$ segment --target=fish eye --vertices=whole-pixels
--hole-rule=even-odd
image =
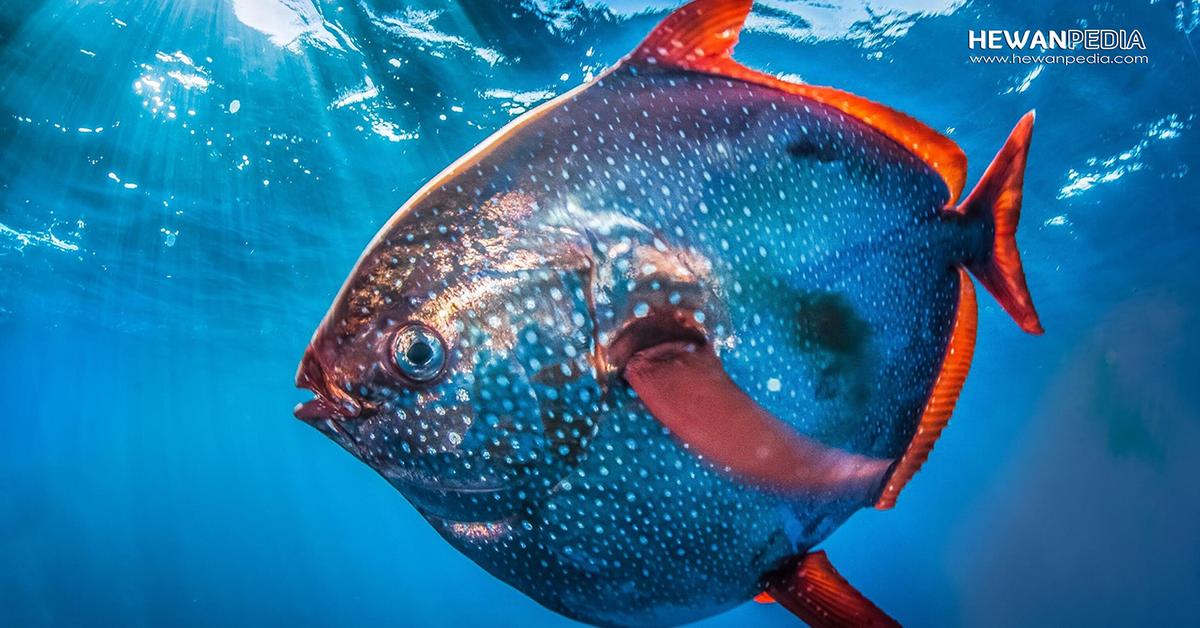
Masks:
[[[438,334],[430,328],[420,323],[411,323],[406,325],[397,332],[394,348],[394,362],[401,372],[410,379],[420,382],[432,381],[441,371],[446,361],[446,351],[444,343]]]

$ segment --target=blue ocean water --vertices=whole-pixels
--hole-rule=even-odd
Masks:
[[[631,49],[673,3],[581,0],[408,1],[351,0],[14,0],[0,3],[0,388],[0,623],[7,625],[570,625],[477,568],[443,542],[385,481],[290,414],[309,395],[293,388],[294,370],[308,338],[361,250],[389,215],[430,176],[519,113],[588,79]],[[1018,241],[1047,335],[1027,337],[983,294],[975,365],[952,424],[895,511],[859,513],[824,545],[843,575],[906,625],[1185,625],[1200,612],[1200,496],[1191,462],[1200,443],[1200,278],[1199,168],[1200,4],[1193,0],[998,2],[904,0],[889,4],[760,1],[736,54],[752,67],[857,93],[909,112],[957,140],[970,158],[973,184],[1022,112],[1038,109]],[[1138,28],[1150,62],[1132,65],[972,64],[966,31],[982,29]],[[703,626],[795,625],[779,607],[748,604]]]

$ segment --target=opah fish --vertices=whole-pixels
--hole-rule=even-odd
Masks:
[[[843,580],[816,546],[860,507],[889,508],[925,460],[950,415],[971,361],[976,329],[975,277],[1028,333],[1041,333],[1014,242],[1033,113],[1024,116],[974,190],[960,203],[967,163],[958,145],[901,112],[835,89],[788,82],[742,66],[730,57],[751,0],[696,0],[668,16],[637,49],[600,77],[520,117],[430,181],[401,208],[368,246],[312,340],[296,380],[317,395],[295,412],[391,481],[447,540],[490,572],[557,612],[599,625],[670,624],[696,620],[763,594],[813,624],[834,625],[892,621]]]

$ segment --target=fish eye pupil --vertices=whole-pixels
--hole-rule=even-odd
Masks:
[[[433,348],[426,342],[422,340],[417,340],[408,348],[405,354],[407,359],[416,366],[424,366],[432,359],[434,352]]]
[[[393,364],[406,378],[419,382],[427,382],[436,378],[441,372],[445,364],[447,356],[446,346],[440,335],[433,329],[421,323],[414,322],[406,325],[398,331],[393,346]]]

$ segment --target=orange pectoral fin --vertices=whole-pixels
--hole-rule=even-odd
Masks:
[[[746,482],[761,489],[794,494],[823,494],[868,502],[876,498],[893,460],[863,456],[825,445],[800,433],[762,407],[731,379],[711,345],[699,345],[686,341],[673,341],[658,344],[636,352],[625,366],[623,376],[650,412],[695,454]]]
[[[898,623],[871,602],[840,575],[829,561],[823,550],[806,555],[798,562],[790,573],[786,573],[769,584],[766,592],[772,598],[809,625],[818,628],[899,627]]]
[[[877,509],[884,510],[894,507],[899,493],[921,468],[949,420],[959,397],[971,364],[976,339],[977,321],[977,307],[974,286],[965,269],[959,268],[960,296],[950,339],[941,368],[918,425],[917,431],[886,484],[883,492],[875,505]]]

